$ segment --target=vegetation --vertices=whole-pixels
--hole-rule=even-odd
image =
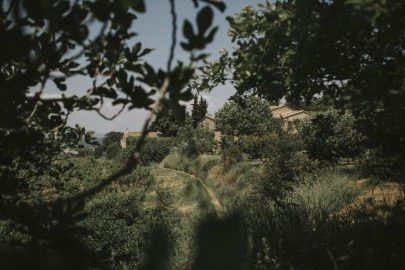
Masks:
[[[169,108],[179,115],[184,115],[185,108],[180,102],[192,99],[191,89],[186,87],[194,72],[194,65],[205,56],[199,54],[213,39],[217,29],[213,24],[214,8],[224,12],[225,4],[217,1],[194,1],[197,13],[195,26],[188,20],[184,19],[182,48],[190,54],[190,63],[174,63],[174,54],[177,37],[177,15],[174,1],[170,0],[173,34],[170,41],[170,53],[165,70],[158,70],[142,58],[153,50],[145,47],[135,39],[137,29],[134,22],[145,10],[145,1],[83,1],[35,1],[2,1],[0,9],[0,36],[1,40],[0,73],[1,112],[0,143],[2,154],[0,160],[0,219],[2,238],[0,249],[1,269],[85,269],[98,268],[111,269],[135,267],[142,255],[133,252],[134,243],[142,243],[141,229],[135,228],[145,220],[141,213],[132,224],[125,219],[129,216],[134,217],[136,209],[128,209],[141,202],[138,190],[104,197],[96,197],[122,178],[132,174],[138,163],[145,136],[141,137],[136,146],[121,164],[107,163],[99,172],[105,172],[94,181],[87,179],[94,177],[83,174],[80,181],[91,185],[77,185],[65,190],[64,186],[76,179],[69,171],[72,167],[67,163],[60,163],[61,154],[66,148],[92,137],[82,129],[73,130],[66,127],[67,118],[72,112],[80,110],[94,111],[104,119],[113,120],[125,109],[143,108],[150,112],[145,124],[145,135],[155,114],[166,114]],[[164,216],[169,205],[166,195],[161,197],[161,210],[156,214],[157,222],[143,222],[151,230],[158,226],[150,244],[140,247],[145,255],[142,259],[147,270],[161,261],[153,257],[156,243],[166,243],[171,239],[165,228]],[[71,89],[66,82],[75,76],[87,80],[89,87],[84,89]],[[119,109],[118,114],[110,116],[104,114],[102,108],[107,102]],[[113,239],[104,239],[103,228],[97,225],[96,219],[110,227],[105,230],[111,231]],[[133,242],[119,246],[120,234],[134,236]],[[110,158],[117,154],[117,143],[111,143],[106,150]],[[91,225],[84,228],[81,224],[86,221],[86,209],[91,209],[93,221],[87,221]],[[59,89],[60,93],[49,95],[47,84]],[[94,235],[96,244],[91,239],[85,240],[85,235]],[[111,241],[109,245],[99,245],[101,241]],[[118,209],[131,202],[127,209]],[[77,174],[83,173],[74,165]],[[89,166],[105,161],[98,160]]]
[[[194,128],[196,128],[198,124],[207,114],[208,104],[206,100],[201,96],[200,96],[199,100],[197,95],[195,95],[194,100],[192,105],[191,118],[192,124]]]
[[[167,114],[164,114],[158,115],[154,122],[151,125],[150,130],[159,132],[163,137],[175,137],[177,134],[178,130],[182,127],[188,122],[189,122],[189,115],[182,116],[180,115],[176,115],[175,111],[171,110],[169,110]]]
[[[176,149],[188,157],[195,157],[201,154],[208,153],[212,153],[214,146],[214,135],[211,131],[201,128],[195,128],[195,129],[191,126],[186,126],[178,130],[180,131],[175,139]]]
[[[280,127],[277,120],[271,117],[270,103],[267,102],[255,96],[250,96],[245,99],[234,101],[230,101],[224,104],[224,105],[216,114],[216,127],[226,136],[258,135],[269,134],[280,131]]]
[[[218,61],[207,61],[194,73],[195,65],[207,55],[201,52],[212,41],[218,28],[213,25],[214,10],[224,11],[225,5],[220,1],[192,0],[197,12],[195,22],[184,19],[180,47],[190,55],[190,62],[174,64],[179,18],[174,0],[169,0],[172,32],[167,68],[157,70],[143,57],[152,51],[134,40],[138,15],[146,11],[144,0],[54,1],[5,1],[0,7],[0,82],[1,104],[0,148],[0,269],[234,269],[405,269],[405,185],[399,181],[404,175],[404,35],[405,4],[398,0],[279,1],[246,8],[228,19],[235,48],[231,55],[222,50]],[[126,109],[146,109],[149,113],[140,137],[129,138],[126,150],[120,147],[121,132],[109,132],[98,147],[93,133],[80,126],[71,127],[66,125],[69,114],[79,110],[93,111],[110,121]],[[216,114],[216,126],[223,134],[221,145],[215,145],[213,133],[197,125],[207,113],[207,101],[192,92],[209,90],[229,79],[238,91]],[[279,103],[281,99],[300,108],[315,108],[311,118],[295,124],[296,129],[288,129],[283,119],[273,118],[270,105]],[[69,89],[67,82],[75,76],[87,78],[89,89]],[[115,116],[104,115],[102,108],[108,102],[119,109]],[[184,103],[194,98],[191,116],[185,112]],[[47,94],[48,83],[60,90],[60,95]],[[146,136],[150,130],[158,130],[161,136],[154,138]],[[350,164],[341,161],[347,158],[353,159]]]
[[[301,126],[301,133],[305,146],[305,148],[310,158],[325,162],[336,162],[341,158],[349,158],[354,159],[362,154],[363,137],[354,129],[355,125],[355,118],[348,112],[342,115],[335,110],[331,110],[326,112],[318,114]]]
[[[250,6],[228,19],[230,26],[229,33],[235,45],[235,51],[230,54],[223,52],[217,61],[209,62],[200,69],[201,76],[194,84],[200,91],[209,90],[221,83],[230,81],[234,84],[239,96],[252,93],[277,104],[283,97],[294,106],[308,105],[321,96],[327,105],[331,104],[338,109],[349,109],[356,120],[356,128],[364,135],[368,147],[373,148],[381,156],[387,158],[387,165],[394,163],[397,169],[404,168],[404,134],[405,122],[401,120],[405,114],[403,52],[405,30],[399,27],[404,21],[405,3],[400,0],[382,2],[377,0],[365,1],[337,0],[333,1],[278,1],[274,4],[268,2],[259,5],[256,9]]]

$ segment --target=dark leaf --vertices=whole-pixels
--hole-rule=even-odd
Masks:
[[[222,12],[224,12],[226,8],[226,7],[225,3],[221,1],[209,0],[200,0],[202,1],[210,4],[216,7],[216,8]]]
[[[110,14],[110,7],[111,3],[107,0],[98,0],[100,1],[96,1],[93,6],[93,11],[96,17],[101,21],[105,21],[109,18]]]
[[[144,0],[133,0],[132,8],[138,12],[142,13],[146,11]]]
[[[210,32],[206,38],[205,37],[205,41],[207,44],[212,42],[216,33],[218,29],[218,27],[214,27]]]
[[[64,91],[66,91],[67,87],[65,83],[64,84],[65,80],[66,79],[55,78],[53,81],[59,90]]]
[[[198,31],[200,36],[203,36],[204,34],[212,24],[213,18],[213,12],[211,8],[207,6],[202,9],[199,12],[197,16]]]
[[[138,56],[139,57],[146,56],[144,55],[148,54],[153,51],[153,49],[147,48],[143,50]]]
[[[135,44],[132,49],[132,53],[135,57],[141,49],[141,43],[139,42]]]
[[[115,90],[111,88],[102,87],[98,87],[94,92],[94,93],[92,94],[114,99],[118,96]]]
[[[203,60],[209,56],[209,54],[207,54],[203,53],[203,54],[198,55],[194,57],[193,56],[193,61],[198,61]]]
[[[190,40],[192,40],[195,36],[192,25],[190,21],[186,19],[184,22],[183,27],[183,33],[184,37],[185,37]]]

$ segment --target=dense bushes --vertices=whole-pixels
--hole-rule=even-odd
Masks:
[[[300,133],[305,144],[306,150],[310,158],[319,160],[323,162],[332,163],[336,163],[341,158],[354,158],[359,156],[363,150],[362,137],[355,129],[355,119],[351,114],[347,112],[341,115],[337,110],[330,110],[326,112],[318,114],[306,122],[301,125]]]
[[[102,143],[96,147],[95,148],[93,153],[94,157],[98,158],[109,149],[111,145],[119,145],[119,143],[123,135],[123,133],[114,131],[111,131],[106,134],[103,138]],[[111,158],[116,155],[117,150],[117,147],[111,146],[110,153],[110,158]],[[116,149],[112,149],[112,148],[114,148]]]
[[[146,190],[142,183],[144,179],[133,179],[137,187],[128,188],[128,185],[111,187],[109,192],[105,192],[88,203],[85,210],[87,215],[81,225],[89,231],[85,239],[87,246],[103,258],[102,265],[102,269],[138,269],[159,261],[169,264],[170,249],[170,244],[175,241],[174,229],[178,224],[178,219],[171,209],[172,202],[169,194],[159,190],[155,190],[157,194],[156,201],[156,206],[152,208],[145,208],[144,203],[146,199]],[[152,254],[156,244],[159,240],[166,250],[166,257],[162,252],[159,257],[153,258],[154,262],[150,262]],[[136,174],[131,177],[136,177]]]
[[[356,215],[336,215],[346,206],[352,203],[360,191],[358,187],[354,186],[350,179],[336,171],[325,172],[317,178],[297,185],[286,195],[286,199],[283,204],[275,204],[271,201],[264,202],[262,197],[253,196],[249,199],[240,202],[240,208],[247,231],[251,232],[253,241],[250,258],[253,263],[251,269],[388,269],[400,269],[405,266],[405,262],[399,254],[403,254],[405,248],[403,241],[405,234],[400,228],[405,223],[403,210],[393,209],[390,218],[384,220],[378,219],[359,208]]]
[[[178,151],[189,157],[196,157],[201,154],[206,153],[210,153],[213,151],[214,141],[214,136],[213,132],[211,132],[205,129],[199,128],[193,128],[190,124],[179,129],[178,133],[175,139],[175,144]]]
[[[141,156],[140,165],[148,165],[154,163],[160,163],[170,152],[173,145],[173,142],[171,138],[163,138],[147,138],[145,142],[141,151]],[[106,157],[115,161],[116,163],[121,164],[125,163],[128,158],[131,151],[135,146],[137,138],[128,138],[127,148],[123,149],[117,144],[111,144],[107,149],[106,153]]]
[[[141,152],[141,164],[145,165],[153,163],[159,163],[170,153],[173,143],[172,139],[168,138],[148,138],[145,143]]]
[[[106,158],[111,160],[115,158],[119,153],[121,151],[121,147],[119,143],[117,142],[115,142],[108,145],[105,151],[105,154]]]

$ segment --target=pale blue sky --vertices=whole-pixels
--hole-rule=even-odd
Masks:
[[[147,13],[140,15],[138,20],[134,24],[134,28],[138,35],[134,41],[141,41],[145,47],[155,48],[155,50],[145,58],[155,67],[165,67],[168,56],[170,44],[171,26],[171,19],[169,11],[169,0],[146,0]],[[126,128],[136,131],[141,129],[144,120],[148,112],[141,110],[124,111],[119,117],[112,121],[107,121],[103,119],[94,112],[74,112],[67,123],[71,125],[78,124],[99,133],[105,133],[109,131],[122,131]],[[211,54],[211,58],[217,58],[219,49],[224,48],[231,52],[232,44],[227,34],[228,25],[225,18],[238,12],[244,7],[248,5],[256,6],[259,2],[263,2],[266,0],[227,0],[227,8],[224,14],[216,10],[214,23],[219,26],[219,30],[216,35],[214,42],[205,51]],[[231,85],[224,85],[216,88],[210,93],[204,94],[209,104],[208,113],[213,113],[217,111],[235,91]],[[191,0],[176,0],[176,7],[179,18],[179,31],[178,36],[181,40],[182,21],[186,17],[193,21],[195,17],[196,13]],[[89,80],[77,78],[68,83],[68,88],[87,89],[89,86]],[[176,56],[176,60],[187,62],[189,55],[184,52],[177,45]],[[108,105],[104,109],[106,114],[113,114],[115,109]],[[52,93],[52,90],[47,93]]]

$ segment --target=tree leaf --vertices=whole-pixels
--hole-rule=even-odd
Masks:
[[[53,80],[53,81],[59,90],[64,91],[68,90],[67,89],[67,87],[65,83],[64,84],[65,80],[66,79],[56,78],[54,79]]]
[[[146,55],[153,51],[153,49],[147,48],[143,50],[138,56],[139,57],[145,56]]]
[[[186,19],[184,22],[183,27],[183,34],[187,39],[192,40],[195,36],[192,25],[190,21]]]
[[[225,3],[221,1],[209,0],[200,0],[202,1],[210,4],[214,6],[223,13],[225,11],[226,7]]]
[[[212,24],[213,18],[213,12],[211,8],[207,6],[202,9],[199,12],[197,16],[198,31],[200,36],[203,36],[204,34]]]
[[[205,37],[205,41],[207,44],[212,42],[216,33],[218,29],[218,27],[214,27],[210,32],[206,38]]]
[[[133,0],[132,8],[136,11],[142,13],[146,11],[144,0]]]

